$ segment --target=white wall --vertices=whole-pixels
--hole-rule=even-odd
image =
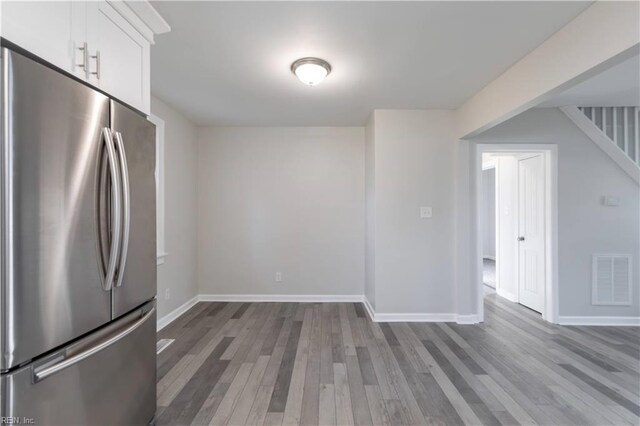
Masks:
[[[496,193],[496,189],[495,185],[496,179],[496,168],[494,167],[489,169],[483,170],[482,175],[482,188],[483,186],[481,219],[483,226],[483,257],[495,260],[496,254],[496,231],[495,227],[496,215],[495,209]]]
[[[554,108],[530,110],[474,138],[475,143],[549,143],[558,145],[558,186],[559,312],[560,316],[638,316],[640,312],[639,302],[640,286],[640,192],[637,184],[597,147],[559,110]],[[633,255],[634,272],[633,277],[633,304],[627,307],[593,306],[591,302],[591,255],[595,253],[629,253]],[[604,207],[601,198],[606,195],[618,196],[621,201],[621,207]],[[463,287],[461,291],[472,290]]]
[[[375,190],[375,111],[373,111],[369,118],[365,127],[365,201],[366,205],[365,222],[366,230],[365,253],[365,295],[374,310],[376,306],[375,295]]]
[[[161,318],[197,295],[196,263],[196,214],[197,192],[197,127],[179,113],[155,97],[151,97],[151,113],[165,120],[165,249],[168,253],[164,264],[158,265],[158,318]],[[165,301],[165,291],[170,288],[170,299]]]
[[[454,277],[455,244],[454,179],[455,171],[454,162],[455,154],[453,112],[441,110],[418,111],[414,110],[375,110],[374,168],[375,180],[375,313],[452,313],[456,312]],[[421,219],[419,213],[420,206],[432,206],[433,219]]]
[[[362,295],[364,291],[365,256],[364,153],[364,128],[211,128],[201,129],[199,137],[198,172],[199,201],[198,210],[198,279],[200,293],[209,294]],[[275,283],[276,271],[282,272],[282,282]]]

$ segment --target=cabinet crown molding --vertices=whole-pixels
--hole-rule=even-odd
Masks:
[[[154,36],[160,34],[166,33],[171,31],[171,27],[150,3],[148,0],[107,0],[108,3],[115,9],[138,31],[152,44],[154,44]]]

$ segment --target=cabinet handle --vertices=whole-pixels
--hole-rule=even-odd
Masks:
[[[96,70],[95,72],[91,72],[91,74],[96,75],[96,77],[99,81],[100,80],[101,72],[101,67],[100,52],[98,49],[96,52],[96,55],[91,55],[91,58],[94,58],[96,61]]]
[[[88,71],[88,47],[86,41],[82,46],[77,48],[78,50],[82,51],[82,63],[80,64],[76,64],[76,66],[81,67],[85,73]]]

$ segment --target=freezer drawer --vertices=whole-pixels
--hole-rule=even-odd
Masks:
[[[1,416],[33,419],[34,424],[61,425],[146,425],[153,419],[156,407],[156,321],[155,302],[151,302],[92,334],[65,348],[1,377],[2,395]]]

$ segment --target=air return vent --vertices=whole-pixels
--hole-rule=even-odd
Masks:
[[[593,255],[592,266],[592,305],[631,305],[631,299],[632,255],[620,254],[599,254]]]

